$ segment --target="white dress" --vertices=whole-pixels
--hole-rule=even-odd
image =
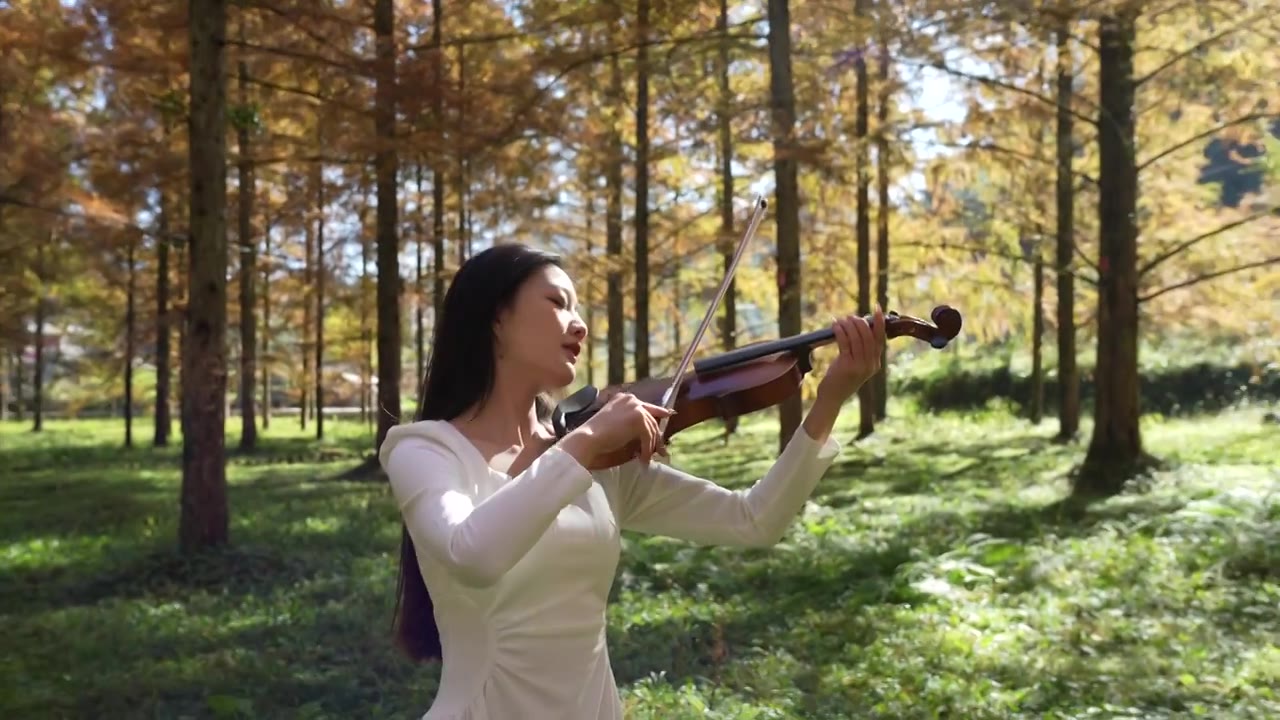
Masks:
[[[591,472],[555,445],[515,478],[493,469],[471,442],[447,421],[423,421],[393,427],[378,454],[416,550],[419,566],[432,596],[444,654],[439,691],[422,720],[622,720],[623,711],[606,647],[606,603],[620,555],[620,528],[679,538],[706,545],[769,546],[779,541],[841,448],[832,437],[820,445],[800,427],[770,470],[751,489],[734,492],[655,461],[646,469],[637,460],[615,469]]]

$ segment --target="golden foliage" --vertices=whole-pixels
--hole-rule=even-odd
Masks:
[[[1052,33],[1060,12],[1070,18],[1074,129],[1075,287],[1081,335],[1090,333],[1096,256],[1097,62],[1090,36],[1107,3],[874,3],[867,19],[856,23],[851,3],[791,2],[797,137],[788,146],[773,146],[765,24],[756,5],[731,2],[727,38],[716,30],[718,6],[685,2],[654,5],[650,31],[650,331],[655,373],[669,370],[694,332],[723,273],[720,244],[739,238],[755,191],[771,192],[773,161],[782,154],[800,160],[804,326],[813,330],[856,308],[856,60],[864,60],[868,78],[870,221],[873,244],[877,233],[876,138],[887,138],[890,309],[924,317],[940,302],[963,310],[965,344],[1002,342],[1029,334],[1032,254],[1053,262],[1057,58]],[[634,169],[629,159],[622,168],[624,251],[612,259],[604,253],[606,140],[615,122],[631,158],[635,135],[635,5],[622,4],[620,20],[591,3],[443,2],[439,20],[430,2],[397,2],[399,226],[407,307],[426,306],[424,329],[430,333],[436,183],[442,186],[443,269],[447,277],[467,253],[497,242],[526,241],[564,251],[592,319],[597,377],[605,368],[605,277],[614,268],[633,287]],[[118,329],[120,248],[133,236],[144,237],[139,295],[154,298],[159,242],[170,245],[169,279],[182,302],[182,239],[186,226],[185,16],[178,6],[120,0],[25,0],[0,7],[0,257],[0,342],[14,343],[31,308],[33,241],[65,221],[64,247],[86,256],[82,269],[114,293],[66,276],[56,282],[80,285],[60,322]],[[1153,333],[1199,331],[1207,340],[1274,330],[1275,307],[1228,312],[1277,295],[1275,203],[1273,178],[1237,207],[1224,206],[1220,178],[1203,179],[1209,143],[1228,143],[1216,169],[1241,185],[1242,166],[1259,164],[1276,128],[1277,0],[1146,5],[1138,23],[1136,150],[1140,171],[1140,264],[1156,263],[1143,275],[1144,326]],[[326,220],[326,338],[335,367],[365,363],[375,263],[361,251],[374,232],[372,30],[364,4],[272,0],[233,8],[228,37],[230,128],[249,127],[257,197],[252,242],[271,232],[270,254],[256,268],[270,281],[270,350],[299,386],[310,335],[301,320],[310,295],[303,240]],[[778,292],[771,212],[736,275],[739,344],[776,337]],[[733,231],[722,230],[719,112],[728,110],[733,158]],[[239,147],[229,134],[229,232],[236,233]],[[614,56],[624,79],[620,103],[607,94]],[[722,47],[729,57],[728,97],[721,98],[718,70]],[[714,325],[698,354],[716,353],[719,341]],[[311,180],[319,167],[326,183],[323,208]],[[929,106],[948,82],[953,90],[947,107]],[[241,98],[236,74],[243,61],[249,88]],[[421,245],[426,277],[419,292],[416,263]],[[412,322],[405,335],[406,354],[415,346]],[[894,343],[891,355],[919,349]],[[431,42],[438,19],[442,45]]]

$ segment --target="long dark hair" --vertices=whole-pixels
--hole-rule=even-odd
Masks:
[[[521,286],[535,272],[548,265],[562,266],[560,256],[521,244],[499,244],[468,258],[456,273],[445,296],[441,313],[434,323],[431,356],[422,383],[415,420],[450,420],[488,399],[495,380],[495,342],[493,328],[499,313],[510,305]],[[413,661],[441,660],[442,649],[432,601],[418,565],[414,545],[403,523],[396,607],[393,624],[397,644]],[[548,398],[539,398],[538,413],[544,420],[551,410]]]

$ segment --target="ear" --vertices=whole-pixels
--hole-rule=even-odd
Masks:
[[[504,331],[511,311],[511,307],[505,307],[498,310],[494,317],[493,324],[495,335]]]
[[[498,312],[493,322],[492,328],[492,332],[495,355],[499,358],[503,357],[504,337],[508,326],[505,322],[508,310],[504,309]]]

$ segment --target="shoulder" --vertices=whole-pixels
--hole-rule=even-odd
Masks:
[[[402,449],[411,448],[459,457],[459,453],[452,435],[453,431],[446,421],[438,420],[425,420],[393,426],[389,429],[378,451],[378,459],[385,469],[390,459]]]
[[[378,451],[379,463],[388,476],[394,491],[401,492],[411,486],[442,483],[452,485],[462,482],[471,471],[465,449],[459,445],[458,433],[444,420],[427,420],[397,425],[389,429]]]

